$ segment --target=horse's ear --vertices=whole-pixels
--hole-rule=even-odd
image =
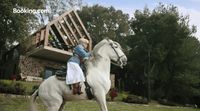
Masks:
[[[111,46],[112,44],[111,40],[107,37],[106,36],[105,41],[106,39]]]
[[[105,37],[105,39],[109,41],[110,40],[109,37]]]

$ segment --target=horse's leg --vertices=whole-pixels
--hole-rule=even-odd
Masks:
[[[59,111],[63,111],[63,108],[65,104],[65,103],[64,99],[59,109]]]
[[[59,111],[59,109],[63,102],[62,96],[59,95],[55,96],[51,98],[50,97],[47,99],[40,98],[44,100],[43,101],[47,107],[48,111]]]
[[[51,102],[49,106],[48,107],[48,111],[63,111],[61,110],[60,109],[61,105],[62,107],[63,101],[64,100],[59,99],[59,101],[55,101]]]
[[[61,100],[57,101],[55,101],[51,102],[49,106],[48,107],[48,111],[60,111],[60,107],[62,106],[63,101]],[[61,111],[62,111],[62,110],[61,109]]]
[[[48,111],[59,111],[59,106],[57,105],[52,106],[48,107]]]
[[[106,95],[102,92],[98,92],[94,94],[96,95],[95,96],[99,105],[101,109],[101,111],[108,111],[106,101]]]

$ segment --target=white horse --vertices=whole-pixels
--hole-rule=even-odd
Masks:
[[[127,59],[121,48],[120,44],[109,39],[104,39],[95,46],[92,52],[93,58],[87,61],[87,74],[86,79],[88,83],[91,88],[91,91],[93,94],[100,107],[101,111],[108,111],[106,103],[106,95],[108,92],[111,86],[110,74],[110,70],[111,62],[118,66],[122,67],[126,65]],[[74,100],[87,99],[86,93],[85,90],[85,86],[86,85],[82,84],[82,90],[83,94],[79,95],[74,95],[72,94],[72,90],[70,90],[70,87],[66,85],[65,81],[58,80],[55,76],[51,76],[43,82],[41,84],[38,90],[35,91],[31,98],[31,105],[30,109],[31,111],[35,111],[36,109],[34,103],[35,100],[38,95],[40,98],[47,107],[48,111],[63,111],[63,107],[66,101]]]

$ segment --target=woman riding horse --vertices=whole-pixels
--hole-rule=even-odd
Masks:
[[[110,71],[111,63],[112,63],[118,66],[123,67],[127,62],[127,58],[122,49],[119,43],[116,42],[109,39],[105,39],[100,42],[93,48],[92,55],[93,58],[89,60],[86,62],[87,66],[86,68],[87,72],[86,77],[88,85],[91,87],[91,91],[100,107],[101,111],[108,111],[107,105],[106,102],[106,95],[110,89],[111,85],[110,75]],[[41,97],[40,98],[47,107],[48,111],[63,111],[64,106],[66,101],[79,100],[83,100],[88,99],[86,92],[84,89],[85,85],[81,83],[83,94],[79,95],[74,95],[69,86],[70,85],[66,85],[66,81],[63,81],[59,80],[55,75],[48,78],[40,84],[39,88],[35,91],[31,97],[30,105],[29,110],[32,111],[36,111],[35,101],[37,96]],[[79,68],[80,68],[79,64],[75,63]],[[73,68],[69,67],[68,71],[72,69]],[[87,57],[91,54],[87,53],[88,55]],[[73,50],[76,51],[76,48]],[[87,56],[83,56],[83,58],[85,57]],[[69,75],[71,72],[67,74]],[[71,76],[75,77],[74,75]]]
[[[90,57],[90,53],[88,53],[86,49],[88,45],[89,41],[87,39],[81,38],[79,40],[79,44],[75,47],[73,51],[73,55],[68,61],[67,66],[66,83],[68,85],[72,85],[73,87],[73,94],[80,94],[78,95],[82,94],[80,85],[79,84],[80,82],[84,82],[85,80],[85,78],[82,70],[80,66],[82,62],[86,60]]]

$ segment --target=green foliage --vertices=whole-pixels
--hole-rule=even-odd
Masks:
[[[0,89],[1,93],[8,93],[12,94],[16,94],[20,95],[18,94],[23,95],[25,92],[25,88],[21,85],[23,84],[17,83],[13,83],[9,85],[5,83],[1,82],[0,83]]]
[[[91,7],[86,6],[81,9],[83,10],[80,10],[79,14],[87,30],[90,34],[93,41],[93,46],[100,41],[105,38],[110,38],[113,40],[115,40],[123,44],[124,38],[125,36],[129,34],[129,28],[128,19],[128,15],[123,13],[121,10],[117,10],[112,7],[111,7],[108,8],[97,5],[95,5]]]
[[[142,11],[136,10],[134,16],[131,21],[131,27],[135,34],[131,36],[127,39],[127,43],[131,48],[128,56],[129,60],[128,67],[129,78],[133,81],[134,87],[132,90],[136,93],[147,97],[147,86],[150,85],[151,87],[151,95],[155,98],[164,98],[168,99],[172,101],[183,103],[194,103],[192,98],[200,95],[199,91],[200,91],[200,55],[200,43],[196,38],[192,36],[194,29],[190,29],[188,24],[190,18],[179,15],[178,11],[176,7],[172,5],[166,6],[161,4],[151,12],[147,7]],[[150,78],[150,83],[148,83],[148,78]]]
[[[140,96],[132,95],[131,94],[129,95],[125,98],[124,97],[123,101],[129,103],[144,104],[148,104],[148,102],[146,98]]]
[[[39,16],[40,20],[41,18],[41,23],[45,24],[44,23],[44,19],[46,18],[50,21],[52,21],[54,19],[54,15],[60,15],[64,13],[68,10],[70,10],[74,8],[80,8],[80,7],[82,4],[82,0],[43,0],[44,4],[43,2],[44,6],[42,7],[47,8],[48,6],[48,11],[49,9],[51,13],[41,14]]]
[[[26,82],[18,81],[4,80],[0,80],[0,93],[16,94],[21,95],[29,95],[31,94],[38,88],[39,84],[37,83]]]
[[[34,14],[24,13],[13,13],[13,8],[17,8],[18,9],[23,8],[27,8],[32,9],[30,8],[36,9],[41,6],[42,3],[38,0],[1,0],[0,3],[0,9],[1,7],[0,14],[0,49],[4,49],[8,47],[15,41],[19,41],[23,40],[23,38],[27,37],[28,33],[32,30],[31,29],[35,27],[36,18]]]
[[[128,92],[123,91],[121,92],[117,92],[117,95],[114,99],[114,101],[121,101],[127,98],[129,94]],[[106,100],[109,101],[111,101],[111,98],[109,94],[111,93],[109,91],[106,96]]]
[[[114,67],[115,72],[123,75],[115,75],[122,79],[123,84],[125,83],[124,87],[128,90],[142,96],[147,96],[148,88],[150,88],[151,96],[156,99],[163,98],[170,99],[168,100],[184,103],[199,103],[194,101],[193,97],[199,97],[199,86],[200,82],[199,73],[200,66],[199,49],[199,41],[191,35],[195,32],[195,28],[189,29],[189,17],[180,15],[176,6],[171,5],[165,6],[161,4],[152,11],[145,7],[143,11],[136,10],[134,14],[134,18],[128,21],[128,17],[125,13],[124,15],[120,10],[116,10],[112,7],[107,8],[97,5],[90,7],[83,7],[79,14],[83,22],[90,34],[93,40],[93,45],[103,39],[103,38],[108,37],[119,42],[124,46],[128,46],[128,65],[124,70],[120,70]],[[134,34],[132,36],[130,30],[129,23]]]

